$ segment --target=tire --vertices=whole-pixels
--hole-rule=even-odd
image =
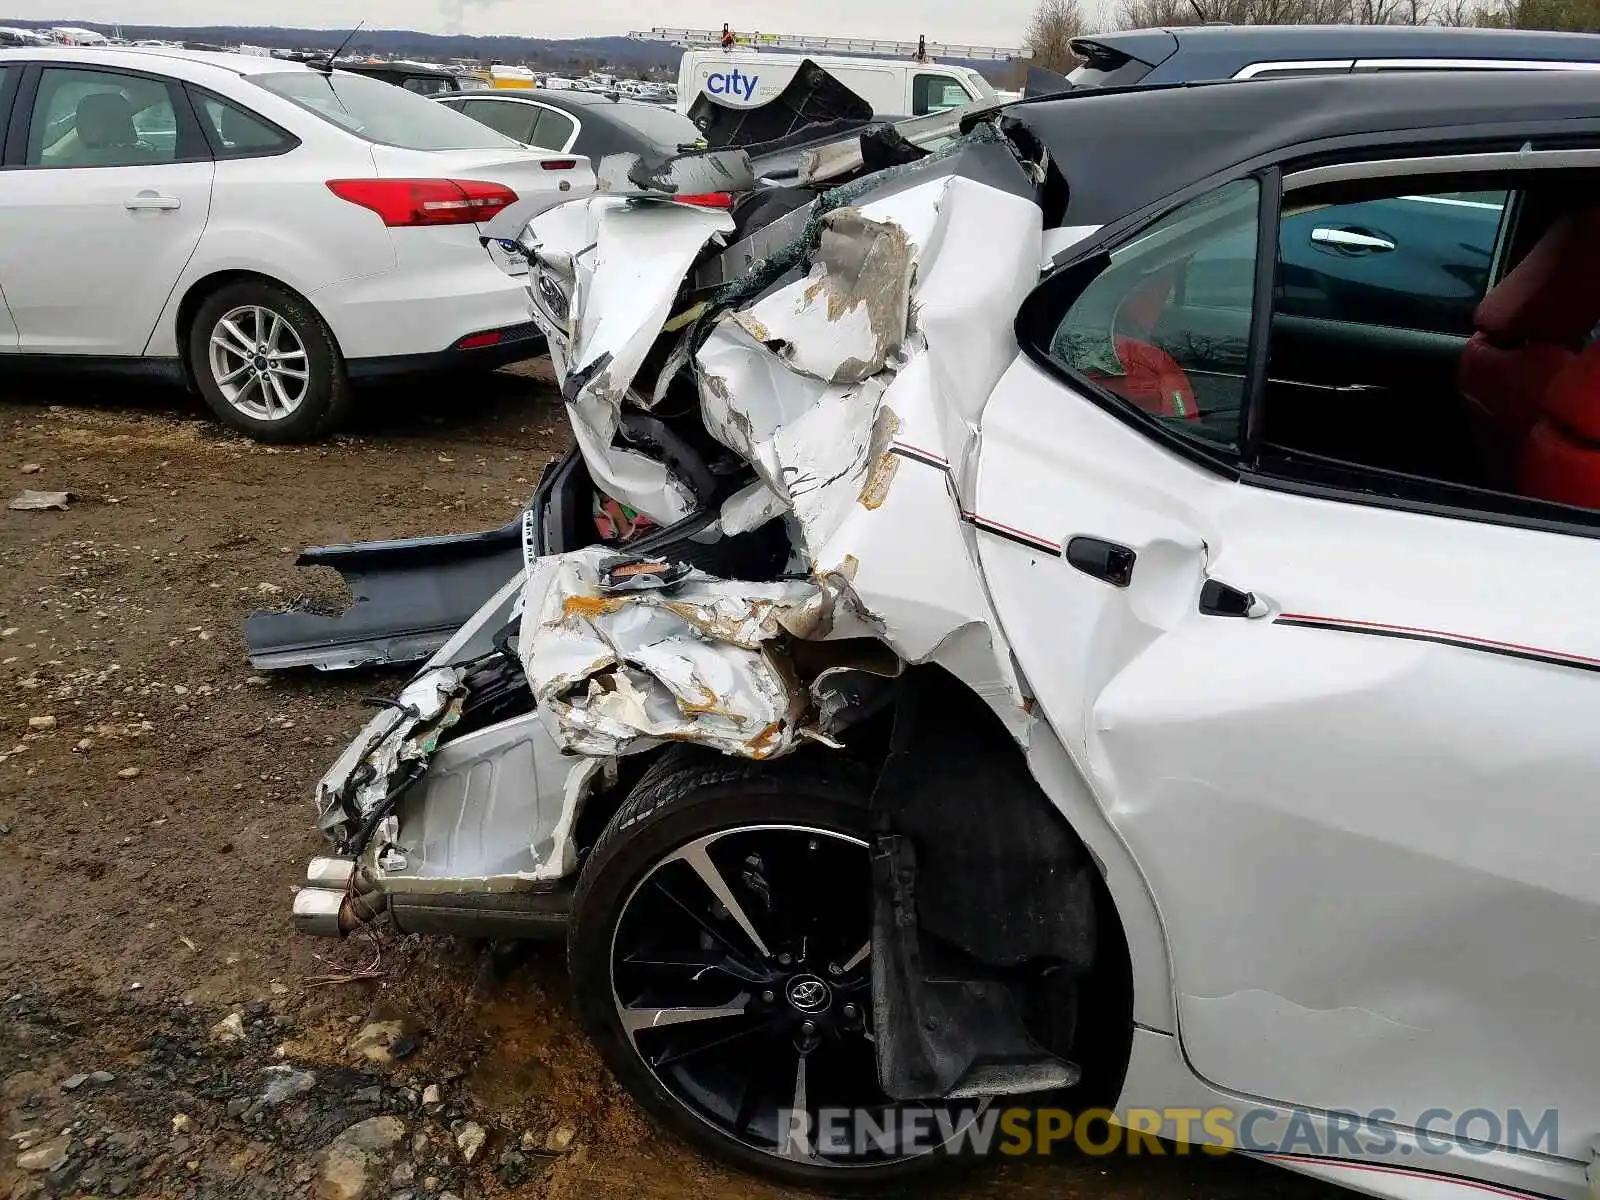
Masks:
[[[225,285],[206,298],[195,314],[188,335],[188,357],[192,375],[208,405],[223,424],[258,441],[276,443],[310,441],[330,433],[347,417],[351,404],[351,393],[343,359],[331,330],[309,303],[284,287],[264,281],[249,280]]]
[[[579,875],[569,936],[569,969],[579,1018],[606,1062],[627,1091],[662,1124],[704,1151],[745,1170],[792,1185],[829,1190],[900,1183],[950,1159],[942,1146],[912,1154],[806,1155],[781,1153],[783,1118],[811,1064],[806,1108],[891,1108],[878,1088],[871,1040],[871,964],[863,955],[871,923],[869,778],[843,759],[806,756],[764,765],[674,748],[647,772],[605,828]],[[700,868],[679,856],[686,853],[710,863],[734,904],[719,903]],[[714,1019],[661,1020],[658,1012],[715,1012]],[[746,933],[744,920],[770,940],[764,956]],[[730,1132],[748,1094],[756,1114]],[[796,937],[795,911],[805,915],[804,937]]]

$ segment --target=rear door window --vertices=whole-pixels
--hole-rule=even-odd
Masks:
[[[1233,182],[1177,209],[1110,254],[1108,264],[1078,292],[1042,347],[1052,359],[1175,430],[1216,447],[1236,447],[1244,400],[1255,291],[1260,187],[1254,179]]]
[[[266,157],[286,152],[297,144],[296,139],[265,119],[233,103],[212,95],[191,91],[191,97],[218,158]]]
[[[568,114],[543,106],[527,106],[536,109],[539,115],[530,143],[541,149],[556,151],[565,151],[573,140],[578,124]]]
[[[671,108],[643,103],[621,101],[605,110],[611,119],[627,126],[650,144],[664,151],[673,152],[702,145],[701,131],[685,116]]]
[[[20,68],[15,68],[5,65],[0,65],[0,131],[8,125],[10,108],[13,102],[16,81],[21,73]]]
[[[543,109],[539,106],[512,101],[493,99],[476,99],[463,102],[459,109],[465,114],[513,140],[525,144],[533,144],[536,130]]]

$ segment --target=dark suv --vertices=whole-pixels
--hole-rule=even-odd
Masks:
[[[1284,312],[1306,318],[1392,325],[1425,334],[1470,335],[1473,311],[1489,279],[1505,217],[1506,193],[1499,191],[1441,193],[1330,205],[1285,217],[1281,241],[1278,280]],[[1304,75],[1450,70],[1600,70],[1600,35],[1532,31],[1398,26],[1199,26],[1124,31],[1076,39],[1071,45],[1083,62],[1068,78],[1074,89],[1149,86]],[[1181,125],[1182,95],[1173,96],[1177,120]]]
[[[1074,39],[1071,47],[1083,62],[1068,78],[1075,87],[1148,85],[1315,74],[1356,73],[1403,70],[1600,69],[1600,36],[1576,33],[1421,26],[1239,26],[1218,25],[1130,30]]]

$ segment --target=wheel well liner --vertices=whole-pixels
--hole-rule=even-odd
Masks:
[[[1035,960],[1053,960],[1073,969],[1088,970],[1096,954],[1094,864],[1083,843],[1036,783],[1018,746],[995,713],[955,677],[936,667],[907,674],[899,694],[891,743],[872,802],[881,830],[910,837],[924,881],[919,914],[924,929],[993,967],[1004,968]]]

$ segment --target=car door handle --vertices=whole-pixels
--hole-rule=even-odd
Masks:
[[[1258,619],[1271,613],[1270,606],[1252,593],[1239,590],[1214,579],[1207,579],[1202,588],[1199,599],[1199,611],[1202,615],[1218,617]]]
[[[1310,236],[1313,243],[1330,246],[1341,250],[1375,252],[1391,252],[1397,249],[1396,243],[1389,239],[1349,229],[1324,227],[1314,228]]]
[[[1065,557],[1070,566],[1090,576],[1119,588],[1125,588],[1130,585],[1137,555],[1131,548],[1093,537],[1075,536],[1067,544]]]
[[[130,211],[157,210],[178,210],[181,206],[181,198],[144,190],[125,201],[125,208]]]

